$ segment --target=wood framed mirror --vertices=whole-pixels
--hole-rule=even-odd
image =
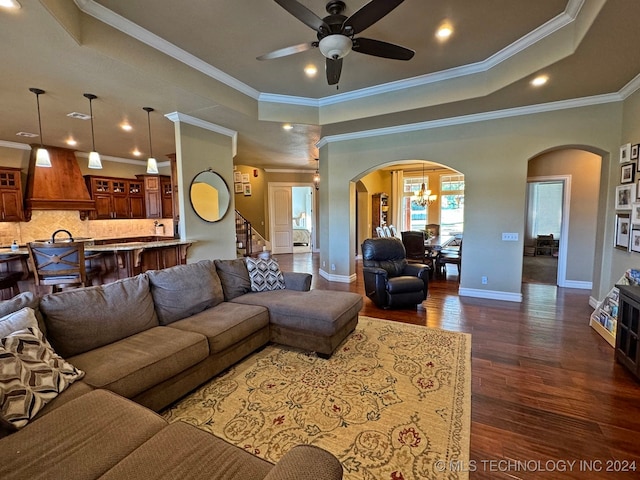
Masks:
[[[222,220],[229,209],[230,203],[230,192],[226,182],[220,175],[211,169],[208,169],[197,174],[193,179],[190,186],[189,196],[192,207],[194,211],[202,220],[213,223]]]

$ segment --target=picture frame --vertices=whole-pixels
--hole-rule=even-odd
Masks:
[[[629,244],[629,248],[631,252],[640,253],[640,226],[638,227],[632,227],[630,240]]]
[[[243,193],[243,184],[241,183],[234,183],[234,192],[237,193]]]
[[[633,204],[632,202],[631,217],[631,224],[634,225],[638,225],[640,229],[640,202],[634,202]]]
[[[616,187],[615,209],[619,210],[631,210],[632,201],[633,203],[636,198],[636,185],[632,183],[630,184],[620,185]]]
[[[614,243],[614,247],[618,249],[629,250],[631,231],[630,217],[628,213],[622,213],[620,214],[616,214],[615,237]]]
[[[631,146],[630,155],[630,160],[638,160],[640,155],[640,144],[634,144]]]
[[[632,183],[634,180],[635,166],[632,162],[621,166],[621,178],[620,183],[624,184],[627,183]]]
[[[250,182],[250,177],[248,173],[244,173],[243,175],[242,173],[241,180],[244,185],[245,184]]]
[[[625,163],[629,162],[630,158],[631,150],[631,145],[632,144],[628,143],[620,146],[619,159],[619,163]]]
[[[242,183],[242,173],[239,171],[234,171],[234,183]]]
[[[243,186],[244,196],[251,196],[252,194],[251,184],[249,183],[244,183]]]

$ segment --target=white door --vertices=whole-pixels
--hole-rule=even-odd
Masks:
[[[278,254],[293,253],[293,245],[292,232],[293,228],[292,207],[292,195],[290,186],[271,186],[270,184],[269,189],[271,218],[270,225],[272,254]]]

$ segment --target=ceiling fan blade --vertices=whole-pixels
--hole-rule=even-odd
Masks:
[[[268,60],[282,57],[306,51],[317,46],[317,42],[309,42],[287,47],[270,52],[257,57],[257,60]]]
[[[363,31],[385,16],[405,0],[371,0],[348,18],[347,18],[343,24],[343,29],[350,27],[352,31],[348,33],[353,34],[357,34]]]
[[[334,85],[338,83],[340,78],[342,66],[343,58],[335,59],[326,58],[326,72],[327,80],[329,85]]]
[[[365,38],[358,38],[353,41],[352,50],[361,53],[385,58],[401,60],[409,60],[413,57],[415,53],[413,50],[397,45],[377,40]]]
[[[295,0],[275,0],[278,4],[299,20],[301,21],[314,30],[320,32],[323,28],[327,33],[330,29],[323,20],[304,6]]]

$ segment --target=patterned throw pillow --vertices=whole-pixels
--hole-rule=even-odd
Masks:
[[[0,340],[0,419],[11,424],[16,428],[22,428],[50,401],[74,382],[84,376],[84,372],[76,368],[55,353],[37,326],[37,322],[32,310],[32,325],[12,333]]]
[[[285,289],[285,284],[284,277],[276,260],[272,258],[267,260],[258,258],[258,260],[250,257],[246,257],[247,267],[251,283],[251,290],[255,292],[267,291],[281,289]]]

